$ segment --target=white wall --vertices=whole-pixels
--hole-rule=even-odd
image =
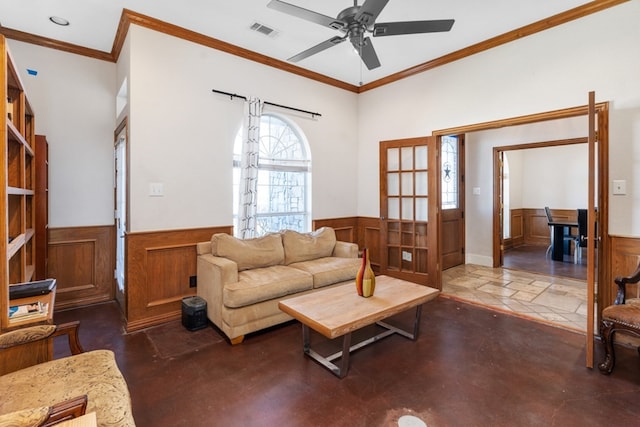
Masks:
[[[509,183],[510,189],[509,193],[510,201],[510,209],[520,209],[524,207],[522,199],[523,162],[523,150],[515,150],[511,151],[505,152],[505,158],[509,164]]]
[[[49,143],[49,224],[50,228],[59,227],[99,225],[113,224],[113,133],[115,129],[115,64],[20,42],[9,40],[9,45],[35,115],[36,134],[45,134]],[[28,75],[27,68],[38,71],[37,76]]]
[[[323,113],[316,121],[302,116],[291,116],[309,138],[313,159],[313,217],[379,216],[378,143],[382,140],[429,135],[435,130],[587,104],[587,92],[595,89],[598,102],[610,101],[610,179],[627,179],[627,196],[611,196],[609,228],[612,234],[640,236],[640,120],[640,55],[634,55],[640,42],[640,2],[633,1],[362,94],[358,95],[132,25],[128,39],[130,52],[124,55],[131,65],[109,63],[10,40],[10,44],[37,116],[36,129],[50,138],[50,223],[52,227],[113,224],[113,131],[115,127],[115,97],[123,76],[129,73],[132,231],[231,225],[231,144],[241,121],[242,102],[211,93],[214,88]],[[487,155],[467,143],[467,188],[478,186],[483,190],[477,203],[467,203],[467,237],[467,251],[482,258],[489,254],[482,242],[491,242],[480,233],[491,229],[491,210],[484,207],[491,198],[490,168],[484,160]],[[149,182],[164,182],[165,197],[148,197]],[[26,75],[26,67],[40,71],[36,78]]]
[[[314,218],[353,216],[357,210],[357,95],[231,55],[133,25],[129,30],[130,48],[130,163],[131,215],[130,226],[132,231],[188,228],[232,224],[232,164],[233,142],[243,119],[243,101],[212,93],[212,89],[248,96],[256,96],[266,101],[321,113],[322,117],[315,119],[283,109],[273,109],[294,121],[308,138],[312,159],[312,206]],[[164,183],[164,197],[149,197],[149,184],[155,182]]]
[[[522,195],[524,208],[541,208],[547,205],[553,209],[570,209],[587,208],[588,182],[588,148],[587,144],[552,147],[541,149],[531,149],[523,151],[523,168]]]
[[[378,216],[379,204],[377,189],[371,188],[371,184],[378,182],[377,169],[365,166],[378,163],[378,142],[382,140],[429,135],[435,130],[572,107],[586,104],[588,91],[595,90],[597,102],[610,101],[610,179],[626,179],[628,195],[610,197],[610,233],[640,236],[640,77],[640,55],[632,54],[640,43],[640,1],[626,3],[578,20],[365,93],[359,97],[360,153],[358,216]],[[481,187],[481,195],[467,203],[467,258],[490,263],[492,218],[491,154],[489,147],[474,147],[473,141],[467,141],[466,150],[468,166],[466,188]],[[561,129],[565,126],[547,122],[546,127]]]
[[[584,144],[505,151],[505,156],[509,158],[510,168],[510,195],[512,202],[511,209],[521,208],[538,209],[548,206],[554,209],[572,209],[583,208],[587,207],[588,161],[588,146]]]

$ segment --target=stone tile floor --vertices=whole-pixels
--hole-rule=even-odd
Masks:
[[[443,288],[441,293],[445,296],[485,306],[524,317],[573,330],[586,331],[587,304],[586,281],[501,268],[494,268],[467,264],[451,268],[442,273]]]

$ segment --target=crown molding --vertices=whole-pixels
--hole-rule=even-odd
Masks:
[[[7,38],[111,62],[117,62],[131,23],[140,26],[237,56],[313,80],[355,93],[361,93],[401,80],[499,46],[601,11],[631,0],[595,0],[588,3],[464,48],[430,61],[425,62],[361,86],[353,85],[297,66],[285,61],[278,60],[190,30],[127,9],[123,10],[115,36],[111,52],[100,51],[0,26],[0,33]]]

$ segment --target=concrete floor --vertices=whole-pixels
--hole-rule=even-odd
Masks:
[[[439,297],[424,306],[419,339],[414,342],[399,336],[392,336],[352,354],[349,375],[341,380],[302,354],[300,324],[293,322],[247,337],[243,344],[231,347],[212,326],[193,332],[186,331],[177,320],[166,325],[125,335],[119,310],[115,302],[55,313],[56,323],[77,319],[81,321],[80,338],[86,349],[108,348],[113,350],[130,389],[134,416],[139,426],[397,426],[397,419],[406,414],[417,416],[429,427],[460,426],[636,426],[640,415],[640,363],[635,349],[618,348],[616,368],[610,377],[585,367],[584,335],[443,297]],[[55,342],[56,357],[65,355],[64,342]],[[394,320],[400,323],[410,321],[413,313],[407,313]],[[601,345],[596,343],[596,362],[602,357]],[[311,343],[320,343],[323,339],[313,334]]]

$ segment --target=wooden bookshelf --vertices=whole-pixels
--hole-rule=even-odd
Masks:
[[[55,294],[37,297],[48,303],[49,312],[45,319],[26,319],[18,322],[9,320],[9,305],[15,305],[15,301],[9,301],[9,285],[35,280],[36,260],[36,165],[34,148],[35,140],[35,116],[25,93],[24,86],[16,69],[4,37],[0,36],[0,70],[2,98],[0,105],[0,115],[3,119],[0,128],[2,148],[0,154],[0,330],[4,330],[25,324],[38,323],[44,321],[51,322]]]

